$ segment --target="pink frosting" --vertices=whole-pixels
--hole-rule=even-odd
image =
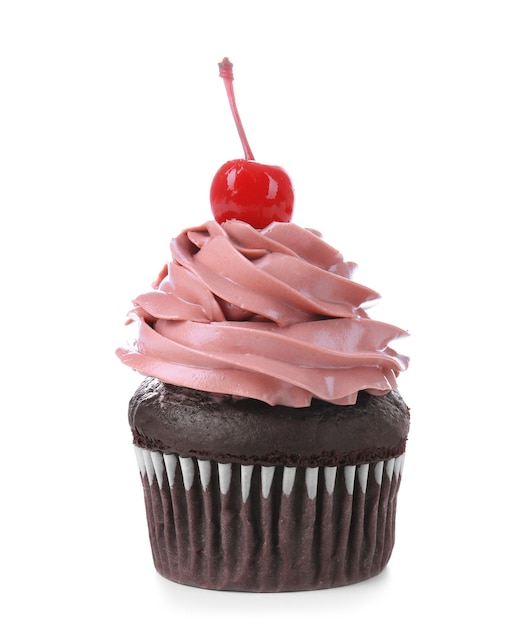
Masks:
[[[370,319],[362,306],[379,297],[377,293],[349,279],[356,265],[344,261],[340,253],[323,241],[320,234],[289,223],[273,223],[260,231],[243,222],[233,220],[219,224],[213,221],[183,232],[171,242],[172,261],[163,269],[151,291],[136,298],[130,316],[139,326],[133,344],[116,351],[123,363],[144,374],[171,384],[240,397],[256,398],[272,405],[308,406],[313,397],[341,405],[356,403],[357,391],[364,389],[373,394],[384,394],[396,387],[396,375],[407,367],[409,360],[389,347],[389,342],[408,334],[397,327]]]

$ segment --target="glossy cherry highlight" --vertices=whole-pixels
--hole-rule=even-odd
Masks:
[[[230,219],[238,219],[246,222],[256,228],[264,228],[274,221],[289,222],[293,213],[294,195],[292,184],[288,175],[281,167],[261,164],[255,161],[239,116],[234,95],[232,63],[225,57],[219,65],[220,75],[224,81],[231,109],[244,151],[245,158],[229,161],[218,170],[213,179],[210,192],[211,209],[218,224]]]

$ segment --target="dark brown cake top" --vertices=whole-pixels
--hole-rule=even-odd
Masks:
[[[315,399],[310,407],[296,408],[269,405],[256,400],[244,399],[240,400],[167,384],[153,378],[146,378],[137,390],[130,402],[129,417],[135,443],[141,447],[226,462],[305,466],[330,465],[340,466],[378,461],[398,456],[404,452],[409,428],[409,410],[398,392],[393,391],[379,397],[361,391],[356,405],[338,406]]]

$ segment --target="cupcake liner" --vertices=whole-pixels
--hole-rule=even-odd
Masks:
[[[269,592],[319,589],[351,584],[374,576],[382,571],[389,559],[394,545],[396,502],[404,464],[404,455],[384,461],[354,466],[336,467],[300,467],[245,465],[218,462],[152,451],[135,446],[144,492],[149,533],[155,567],[161,575],[176,582],[210,589]]]

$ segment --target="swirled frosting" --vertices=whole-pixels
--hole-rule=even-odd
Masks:
[[[321,234],[290,223],[273,223],[260,231],[243,222],[232,220],[220,225],[214,221],[184,231],[171,241],[172,260],[163,270],[153,285],[153,290],[136,298],[129,318],[138,325],[132,345],[118,349],[117,353],[122,362],[145,375],[155,377],[167,383],[211,392],[258,399],[270,404],[297,407],[308,406],[314,397],[339,405],[354,404],[361,389],[380,396],[396,387],[396,376],[408,366],[408,358],[399,354],[389,346],[389,342],[408,334],[397,327],[369,318],[363,306],[379,297],[376,292],[351,280],[354,263],[345,262],[341,254],[322,240]]]

